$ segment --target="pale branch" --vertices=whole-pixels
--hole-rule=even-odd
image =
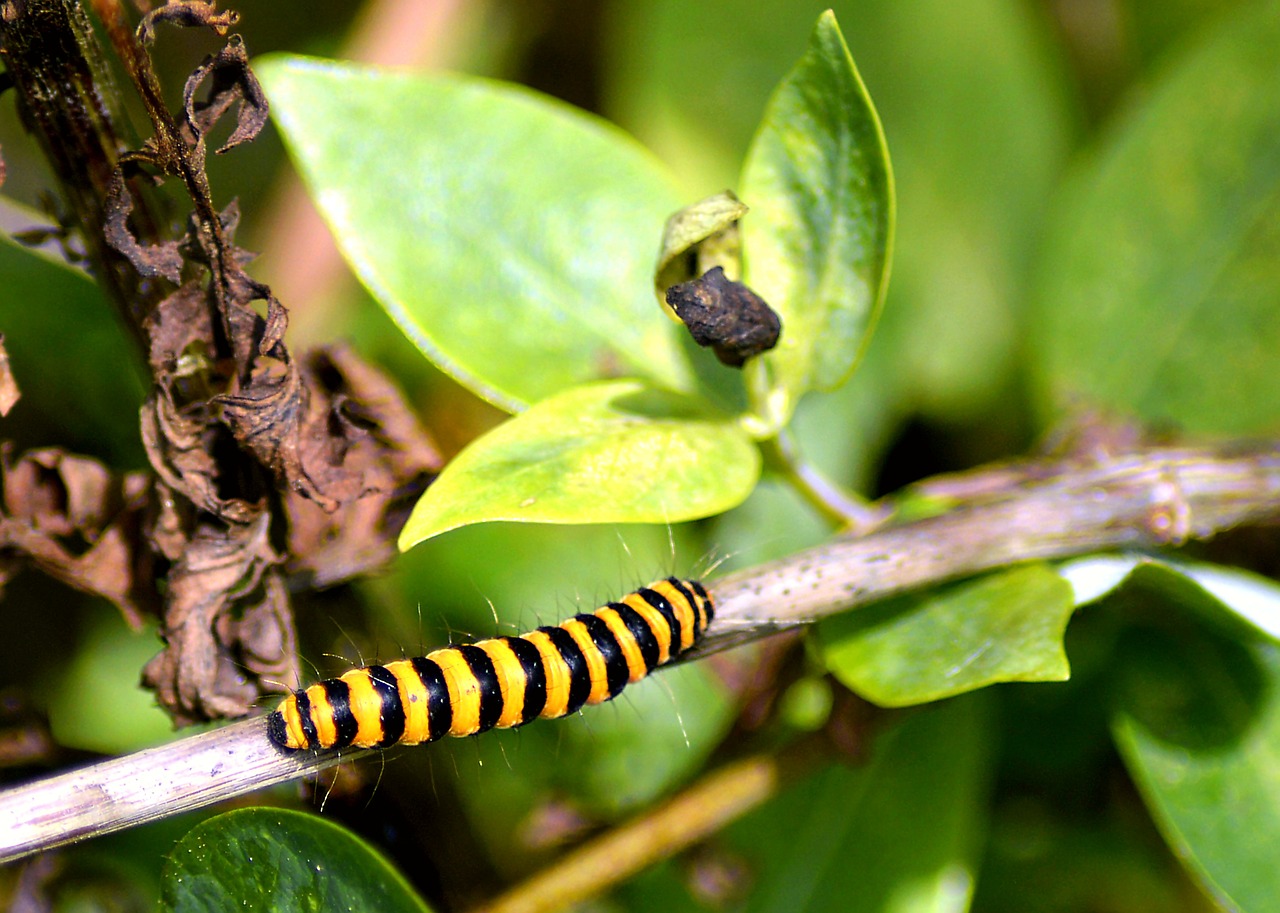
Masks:
[[[718,650],[906,591],[1028,560],[1062,558],[1105,551],[1159,549],[1210,537],[1238,525],[1280,521],[1280,444],[1269,442],[1249,448],[1143,449],[1116,456],[996,467],[933,482],[921,488],[965,493],[964,499],[941,515],[885,527],[860,538],[845,538],[711,582],[718,608],[716,620],[696,654]],[[268,741],[262,719],[254,719],[0,792],[0,862],[187,811],[319,771],[364,752],[283,754]]]
[[[1280,521],[1280,442],[1264,442],[1247,448],[1150,448],[1107,457],[997,466],[927,483],[927,489],[961,491],[968,495],[958,506],[932,518],[888,526],[866,536],[839,538],[804,552],[728,575],[714,582],[716,625],[699,649],[712,651],[738,627],[797,625],[899,593],[1024,561],[1062,558],[1105,551],[1163,549],[1209,538],[1234,526]]]

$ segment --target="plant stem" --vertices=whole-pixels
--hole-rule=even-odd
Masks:
[[[881,528],[861,538],[844,537],[786,558],[731,574],[709,584],[717,605],[716,620],[701,644],[684,656],[703,655],[903,592],[1027,560],[1061,558],[1119,549],[1155,549],[1207,538],[1241,524],[1280,521],[1280,441],[1246,450],[1239,447],[1142,449],[1104,459],[1043,461],[991,467],[964,475],[968,489],[982,494],[946,514]],[[364,752],[284,754],[268,741],[262,719],[256,719],[0,792],[0,864],[45,849],[198,808],[323,769]]]
[[[0,57],[12,82],[23,122],[33,134],[58,177],[69,225],[82,239],[90,265],[143,355],[148,351],[142,322],[173,287],[165,281],[140,277],[135,267],[105,240],[106,200],[123,151],[126,122],[112,106],[119,96],[108,73],[101,48],[83,10],[75,0],[0,0]],[[156,243],[165,222],[159,200],[145,184],[134,184],[135,206],[131,221],[141,243]]]
[[[864,534],[882,523],[888,512],[872,506],[836,485],[802,457],[790,435],[784,430],[777,435],[760,442],[768,464],[784,476],[815,510],[841,531],[853,534]]]

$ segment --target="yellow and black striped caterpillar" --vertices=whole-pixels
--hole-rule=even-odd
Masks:
[[[543,627],[519,637],[502,637],[439,649],[425,656],[355,669],[291,694],[267,718],[270,739],[283,749],[377,748],[433,741],[445,735],[463,737],[496,728],[515,727],[539,718],[556,718],[616,697],[625,687],[691,647],[703,633],[714,614],[713,600],[700,582],[667,577],[588,614],[580,614],[556,627]]]

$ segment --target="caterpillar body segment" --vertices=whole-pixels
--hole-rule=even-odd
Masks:
[[[501,637],[439,649],[425,656],[358,668],[289,695],[267,718],[268,737],[282,749],[380,748],[433,741],[444,736],[464,737],[492,729],[517,727],[538,718],[557,718],[615,697],[627,686],[694,646],[715,614],[712,599],[700,582],[671,577],[655,582],[588,614],[580,614],[556,626],[543,627],[519,637]]]

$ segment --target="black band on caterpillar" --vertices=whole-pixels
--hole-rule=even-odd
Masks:
[[[555,627],[544,627],[519,637],[504,637],[436,650],[424,657],[359,668],[290,695],[267,718],[268,735],[275,744],[289,750],[408,745],[522,725],[537,718],[556,718],[616,697],[624,688],[693,646],[714,616],[713,600],[701,583],[672,577],[654,583],[589,614],[578,615]]]

